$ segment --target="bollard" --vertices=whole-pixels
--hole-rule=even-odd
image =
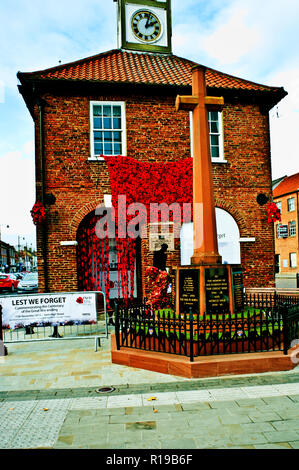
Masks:
[[[7,349],[3,342],[3,338],[2,323],[2,305],[0,305],[0,356],[6,356],[8,353]]]
[[[51,337],[56,338],[61,338],[63,337],[59,334],[58,329],[58,325],[53,325],[53,334],[49,336]]]

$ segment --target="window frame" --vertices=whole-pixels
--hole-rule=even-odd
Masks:
[[[281,215],[282,211],[282,208],[281,210],[282,205],[281,201],[276,201],[278,202],[275,202],[278,209],[279,209]]]
[[[288,227],[289,237],[295,237],[296,235],[297,230],[296,229],[296,221],[289,221],[288,223]]]
[[[223,125],[223,113],[220,111],[213,111],[218,113],[219,131],[219,133],[211,133],[210,130],[210,124],[209,113],[212,111],[208,111],[208,121],[209,129],[210,147],[211,150],[211,135],[219,135],[219,152],[220,156],[218,157],[212,157],[212,151],[211,154],[211,159],[212,163],[227,163],[227,161],[224,157],[224,147],[223,140],[224,142]],[[193,159],[193,114],[191,110],[189,114],[190,130],[190,134],[191,152],[191,156]]]
[[[293,197],[291,197],[287,199],[288,212],[292,212],[295,211],[295,198]],[[290,208],[290,201],[294,202],[293,203],[292,206],[293,204],[293,208]]]
[[[121,155],[126,157],[127,151],[127,147],[126,124],[126,109],[124,101],[101,101],[91,100],[89,108],[90,146],[90,155],[88,160],[95,161],[103,161],[104,157],[99,156],[95,154],[94,147],[94,132],[98,131],[102,132],[98,129],[94,129],[94,106],[98,105],[99,106],[121,106],[121,130],[120,128],[121,136],[121,140],[122,150]],[[120,153],[115,154],[102,154],[108,156],[116,156]],[[109,132],[113,132],[113,130],[105,130]],[[104,128],[102,131],[104,132]]]
[[[293,252],[289,254],[289,264],[290,268],[297,268],[297,253],[295,252]],[[294,255],[294,260],[296,264],[294,265],[292,261],[292,255]]]

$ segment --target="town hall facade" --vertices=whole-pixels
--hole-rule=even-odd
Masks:
[[[198,63],[173,55],[171,45],[171,0],[118,0],[119,48],[70,63],[31,73],[18,73],[19,89],[32,116],[35,128],[36,170],[36,199],[46,207],[46,221],[37,225],[39,290],[48,292],[105,289],[111,299],[128,295],[142,298],[145,294],[145,270],[152,265],[154,252],[167,241],[167,268],[189,263],[192,252],[192,219],[182,219],[179,233],[172,233],[172,222],[168,224],[169,234],[161,233],[162,221],[157,222],[157,233],[151,234],[152,223],[146,218],[147,236],[132,238],[120,226],[120,196],[126,196],[123,209],[127,210],[130,203],[142,204],[147,210],[151,204],[192,204],[192,112],[176,111],[175,102],[177,94],[190,95],[192,88],[192,68]],[[274,243],[273,224],[268,223],[265,207],[258,203],[260,194],[272,198],[269,112],[286,94],[283,88],[265,86],[206,67],[205,77],[209,95],[224,97],[223,111],[209,111],[209,127],[219,250],[223,263],[242,264],[244,287],[274,287]],[[97,231],[98,221],[111,212],[111,207],[117,211],[115,235],[101,239]]]

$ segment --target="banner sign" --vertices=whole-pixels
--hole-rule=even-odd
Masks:
[[[3,329],[11,328],[9,329],[21,328],[30,325],[42,326],[80,324],[89,324],[96,323],[97,319],[96,304],[96,292],[75,292],[75,293],[31,294],[16,296],[0,297],[0,304],[2,307],[2,319]]]

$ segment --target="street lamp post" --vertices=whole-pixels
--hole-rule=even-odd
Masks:
[[[19,265],[19,271],[20,269],[20,247],[21,247],[20,243],[20,239],[25,240],[25,237],[22,237],[18,235],[18,249]]]
[[[3,266],[2,251],[2,244],[1,231],[1,227],[5,225],[6,224],[0,224],[0,257],[1,267]],[[9,228],[9,225],[6,225],[6,228]]]

